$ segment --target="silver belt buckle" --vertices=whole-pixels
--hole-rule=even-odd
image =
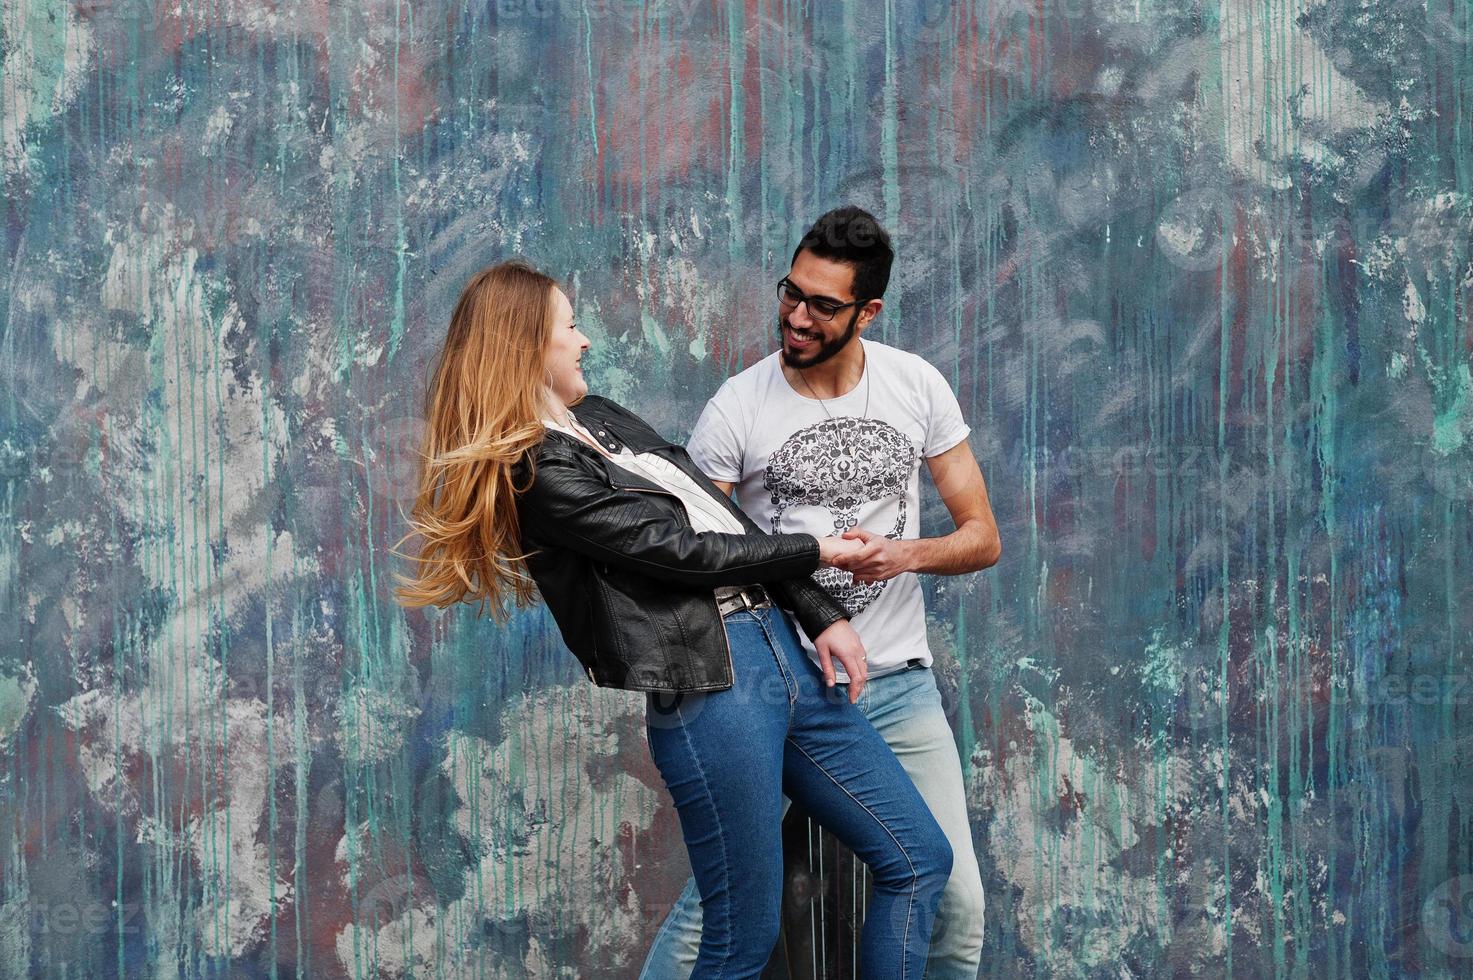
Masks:
[[[770,605],[770,599],[767,595],[765,589],[762,591],[763,599],[757,602],[753,601],[751,593],[753,588],[760,588],[760,586],[744,587],[743,588],[719,601],[718,608],[722,617],[741,610],[752,611]]]

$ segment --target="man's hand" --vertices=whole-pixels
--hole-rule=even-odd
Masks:
[[[836,684],[836,676],[832,661],[837,658],[843,666],[849,678],[849,699],[851,703],[856,703],[865,684],[867,676],[866,653],[858,634],[847,620],[836,621],[816,637],[814,643],[827,685],[831,687]]]
[[[843,539],[861,541],[863,546],[850,554],[840,556],[834,561],[834,566],[850,571],[855,581],[861,583],[869,583],[887,580],[907,571],[913,571],[910,562],[910,552],[906,541],[889,538],[856,526],[844,532]]]
[[[832,567],[846,567],[842,563],[861,549],[861,543],[836,536],[825,536],[818,538],[820,553],[819,561],[821,565]]]
[[[943,536],[894,540],[857,527],[845,532],[843,538],[863,541],[863,547],[855,554],[839,556],[833,565],[852,572],[856,582],[865,583],[883,581],[904,572],[958,575],[990,567],[1000,559],[1001,546],[985,483],[977,462],[964,439],[953,448],[926,459],[932,478],[956,526],[956,530]]]

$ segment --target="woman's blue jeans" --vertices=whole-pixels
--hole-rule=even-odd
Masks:
[[[782,796],[786,792],[868,864],[874,887],[861,938],[861,967],[864,977],[922,980],[936,907],[952,866],[952,852],[947,839],[894,754],[840,686],[829,688],[802,648],[793,624],[779,608],[735,611],[724,619],[734,665],[734,687],[720,692],[647,695],[647,734],[653,757],[674,800],[701,899],[703,930],[693,978],[759,977],[779,933],[783,867],[781,843]]]

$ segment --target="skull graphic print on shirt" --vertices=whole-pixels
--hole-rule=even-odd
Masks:
[[[774,509],[771,518],[772,533],[783,533],[783,516],[793,507],[817,507],[827,512],[832,521],[832,534],[839,536],[858,524],[861,506],[888,500],[894,511],[893,524],[882,532],[888,538],[901,540],[907,523],[906,488],[920,448],[896,428],[883,421],[843,416],[812,424],[793,433],[768,459],[764,481]],[[854,616],[865,609],[880,595],[888,582],[857,583],[849,571],[825,566],[813,577]],[[880,527],[872,526],[867,529],[880,533]]]

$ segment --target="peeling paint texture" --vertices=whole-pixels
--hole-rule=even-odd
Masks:
[[[0,41],[0,977],[632,978],[688,871],[676,814],[647,750],[641,696],[591,687],[540,607],[499,628],[472,608],[405,612],[389,594],[414,481],[424,383],[461,286],[483,265],[521,255],[565,282],[593,348],[583,362],[590,384],[680,440],[718,385],[776,345],[774,284],[811,219],[842,202],[869,207],[894,234],[899,258],[873,339],[920,353],[957,390],[1003,536],[1003,560],[984,573],[924,580],[939,680],[961,754],[988,903],[982,977],[1452,977],[1473,974],[1473,6],[1462,0],[895,0],[882,4],[706,0],[4,1]],[[928,486],[923,533],[949,530],[947,511]]]

